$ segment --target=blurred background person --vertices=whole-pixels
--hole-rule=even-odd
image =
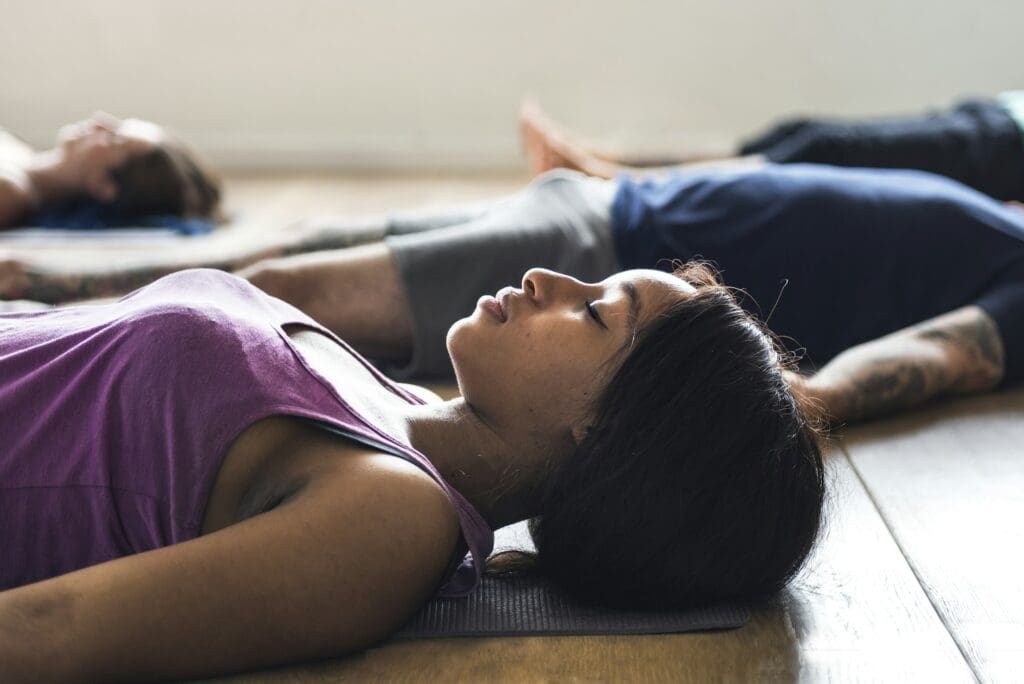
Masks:
[[[0,228],[33,225],[85,228],[143,225],[153,217],[215,220],[220,218],[221,182],[198,159],[193,151],[159,125],[138,119],[120,119],[104,112],[97,112],[88,119],[60,127],[53,148],[37,150],[8,131],[0,129]]]

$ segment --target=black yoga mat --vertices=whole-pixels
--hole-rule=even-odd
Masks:
[[[750,609],[744,605],[726,604],[686,611],[645,612],[609,610],[576,603],[549,582],[540,577],[518,577],[499,579],[485,578],[473,595],[460,599],[435,599],[428,603],[392,638],[396,639],[545,635],[648,634],[739,628],[750,619]],[[500,530],[496,538],[496,549],[517,548],[533,550],[523,524]]]

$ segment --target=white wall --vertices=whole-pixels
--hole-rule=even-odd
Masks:
[[[216,164],[236,166],[503,166],[519,163],[514,116],[522,93],[535,93],[554,116],[592,136],[646,148],[727,142],[789,112],[872,113],[911,111],[947,104],[962,94],[991,94],[1006,88],[1024,88],[1024,3],[1019,0],[789,0],[720,2],[692,0],[558,2],[554,0],[417,0],[341,1],[4,0],[0,6],[0,123],[39,145],[50,141],[57,126],[100,109],[164,122],[207,153]]]

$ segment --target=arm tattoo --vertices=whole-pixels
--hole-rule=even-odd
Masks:
[[[21,286],[15,291],[6,291],[2,293],[4,297],[26,299],[53,304],[89,299],[109,297],[129,292],[171,273],[190,268],[212,268],[229,271],[237,270],[260,259],[281,255],[284,250],[279,248],[261,250],[258,254],[234,258],[204,261],[194,263],[152,264],[129,267],[116,267],[106,271],[82,272],[49,271],[28,267],[22,270]]]
[[[143,286],[163,276],[183,269],[200,267],[236,271],[261,260],[310,252],[343,248],[380,239],[384,236],[366,230],[362,233],[342,230],[321,230],[305,235],[298,235],[282,243],[266,246],[233,257],[207,261],[199,260],[193,263],[155,264],[93,272],[67,272],[39,270],[29,267],[22,268],[21,287],[3,291],[0,295],[10,299],[27,299],[51,304],[123,294]]]
[[[130,291],[176,269],[164,267],[140,267],[108,272],[84,273],[51,273],[29,270],[24,273],[24,286],[18,293],[18,297],[53,304],[77,300],[105,297]]]
[[[894,359],[877,363],[874,367],[849,377],[843,392],[843,400],[839,404],[842,419],[850,421],[894,413],[904,408],[919,404],[935,394],[935,388],[941,381],[936,371],[908,361]]]
[[[1002,378],[1005,366],[1003,344],[995,323],[980,308],[969,306],[873,341],[848,349],[823,367],[810,381],[809,385],[818,391],[833,421],[851,421],[898,412],[944,394],[960,394],[994,389]]]
[[[947,390],[952,393],[970,392],[996,385],[1002,378],[1005,368],[1005,353],[1003,343],[996,324],[988,315],[979,309],[975,312],[969,309],[960,316],[966,320],[952,320],[948,326],[927,328],[920,332],[922,339],[937,341],[957,351],[964,361],[955,367],[953,376]]]

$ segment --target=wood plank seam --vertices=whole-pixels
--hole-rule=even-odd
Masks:
[[[889,522],[878,503],[872,490],[859,470],[848,452],[844,443],[837,441],[835,445],[839,448],[879,517],[885,524],[890,536],[923,592],[936,616],[957,648],[962,658],[976,680],[981,682],[980,675],[957,635],[955,631],[951,629],[949,622],[937,605],[935,600],[920,575],[916,566],[893,531]]]

